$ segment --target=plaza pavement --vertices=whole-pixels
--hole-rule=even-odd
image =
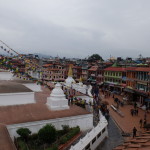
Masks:
[[[114,100],[111,95],[110,97],[103,98],[103,100],[105,100],[109,103],[108,107],[110,114],[118,126],[121,130],[127,133],[132,133],[133,126],[134,127],[136,127],[138,131],[137,133],[139,133],[145,130],[142,128],[140,128],[139,120],[142,119],[144,120],[144,115],[145,111],[139,108],[138,109],[139,113],[138,111],[138,116],[132,116],[130,112],[130,110],[134,108],[133,105],[124,105],[123,107],[119,106],[119,110],[124,114],[124,117],[122,117],[110,107],[112,104],[116,106],[115,102],[114,104]],[[150,113],[147,113],[147,123],[150,123]],[[119,100],[122,100],[123,97],[119,95],[114,95],[114,96],[119,98]],[[102,96],[102,93],[101,94]]]

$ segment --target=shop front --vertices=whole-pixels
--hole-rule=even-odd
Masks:
[[[145,105],[145,99],[149,98],[148,97],[148,93],[136,90],[135,92],[136,96],[136,101],[140,103],[141,105]]]
[[[132,89],[128,88],[124,88],[124,90],[123,90],[125,93],[125,98],[129,101],[133,101],[137,98],[135,98],[136,96],[135,91]]]
[[[150,98],[147,98],[144,100],[145,102],[146,107],[150,109]]]

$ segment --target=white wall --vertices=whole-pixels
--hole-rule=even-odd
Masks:
[[[78,143],[73,146],[72,146],[70,150],[95,150],[100,143],[107,137],[108,137],[108,132],[107,127],[108,123],[104,116],[101,116],[100,119],[100,120],[97,126],[90,131],[90,132],[86,134],[86,136],[81,139],[80,140]],[[101,115],[101,111],[100,114]]]
[[[20,93],[6,93],[0,94],[0,106],[3,106],[16,105],[24,104],[35,103],[34,96],[34,92],[24,92]]]
[[[13,139],[11,140],[14,140],[14,136],[17,137],[18,137],[18,134],[16,132],[17,129],[22,128],[29,128],[32,132],[33,133],[37,133],[44,125],[49,124],[53,124],[56,128],[57,129],[61,129],[62,127],[62,125],[69,125],[71,127],[80,126],[80,129],[83,131],[91,129],[93,126],[93,114],[88,114],[86,115],[82,115],[70,117],[61,118],[46,120],[31,122],[23,123],[19,124],[7,125],[7,128],[11,138]]]
[[[25,84],[22,84],[25,86],[35,92],[39,92],[43,90],[41,90],[41,85],[37,85],[36,83],[29,83]]]
[[[12,80],[13,78],[13,74],[9,72],[0,72],[0,80]]]
[[[40,73],[37,71],[28,71],[28,74],[34,78],[39,79],[40,79]]]

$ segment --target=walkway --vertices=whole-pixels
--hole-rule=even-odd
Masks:
[[[143,131],[143,129],[141,129],[139,124],[139,120],[142,119],[144,120],[144,113],[146,112],[141,109],[137,109],[139,110],[138,116],[131,116],[130,111],[130,110],[134,108],[133,107],[132,105],[124,105],[122,108],[120,105],[119,109],[124,115],[124,117],[122,117],[111,108],[110,105],[116,105],[112,97],[113,96],[106,98],[102,99],[108,101],[109,104],[108,107],[110,111],[110,114],[112,117],[116,122],[121,129],[125,132],[129,133],[129,132],[131,133],[134,126],[136,127],[138,131]],[[150,113],[147,113],[147,123],[149,123],[150,121]],[[115,95],[115,97],[117,97],[121,100],[122,100],[122,96],[118,95]]]
[[[124,140],[122,136],[120,131],[116,125],[116,124],[110,116],[108,127],[108,138],[101,144],[100,145],[96,150],[111,150],[117,146],[123,143]]]

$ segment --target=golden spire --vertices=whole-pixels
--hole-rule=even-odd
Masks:
[[[80,76],[79,82],[82,82],[82,77]]]
[[[68,76],[72,77],[73,76],[72,73],[72,66],[70,64],[69,67]]]

